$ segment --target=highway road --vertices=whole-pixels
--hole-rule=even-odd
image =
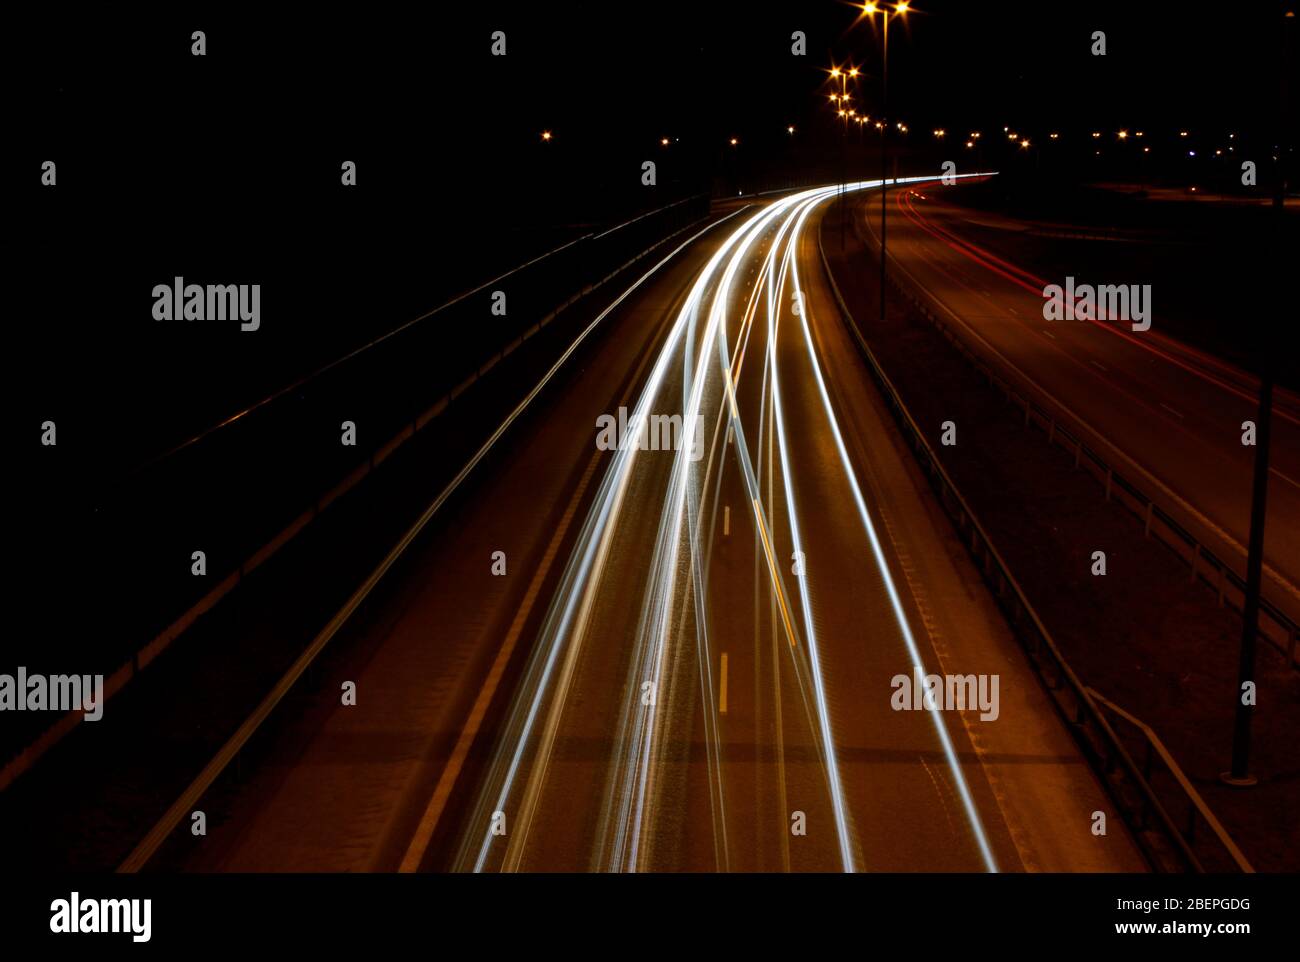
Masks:
[[[596,328],[389,571],[374,610],[352,624],[312,710],[268,722],[261,763],[209,805],[216,814],[205,840],[178,839],[178,867],[195,870],[716,871],[1129,871],[1145,867],[1112,805],[1074,745],[880,403],[831,295],[817,249],[817,225],[833,187],[749,205],[716,222],[651,269]],[[977,677],[993,697],[982,707],[900,710],[893,679],[916,672]],[[657,428],[640,446],[633,431],[606,451],[600,427],[620,410]],[[338,680],[356,682],[357,705],[338,705]],[[1097,811],[1111,815],[1108,835],[1092,832]]]
[[[894,191],[889,204],[888,242],[891,264],[945,307],[941,319],[953,325],[973,349],[1000,368],[1056,400],[1092,437],[1101,438],[1120,455],[1116,466],[1242,573],[1249,520],[1254,448],[1242,445],[1242,422],[1256,419],[1259,384],[1255,376],[1163,333],[1159,288],[1152,291],[1153,316],[1150,331],[1136,331],[1120,321],[1044,320],[1044,287],[1065,284],[1065,277],[1046,278],[988,247],[989,231],[1020,232],[1026,224],[949,202],[940,185]],[[1300,396],[1276,389],[1265,558],[1265,594],[1294,618],[1300,615],[1300,433]],[[879,203],[857,210],[860,225],[878,248]],[[1076,277],[1076,283],[1142,283],[1140,277],[1104,275]],[[1105,240],[1096,242],[1091,264],[1079,266],[1078,276],[1105,264]],[[970,237],[977,226],[982,232],[980,244]]]

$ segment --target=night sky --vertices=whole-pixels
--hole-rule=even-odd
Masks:
[[[840,174],[840,131],[827,99],[831,62],[861,67],[856,104],[878,115],[879,36],[853,5],[831,0],[816,3],[494,4],[433,7],[408,20],[399,7],[269,14],[219,5],[157,13],[44,9],[10,37],[25,53],[11,96],[9,182],[16,185],[21,314],[42,319],[16,332],[24,377],[16,404],[25,411],[102,409],[106,397],[156,419],[159,399],[189,392],[188,411],[214,417],[556,244],[689,194],[826,182]],[[1229,5],[1214,16],[1184,4],[988,4],[926,0],[890,30],[890,115],[911,125],[907,147],[926,147],[925,170],[939,162],[930,129],[999,131],[1006,124],[1035,139],[1056,128],[1067,133],[1127,126],[1169,139],[1183,126],[1208,143],[1235,130],[1240,143],[1261,143],[1277,124],[1277,63],[1276,0]],[[212,326],[157,329],[150,318],[147,294],[159,280],[196,275],[263,280],[278,321],[251,343]],[[59,160],[58,191],[41,188],[36,171],[49,157]],[[358,190],[339,190],[340,163],[358,164]],[[641,163],[658,164],[656,189],[640,185]],[[207,56],[190,55],[190,33],[207,32]],[[490,56],[492,31],[506,31],[507,56]],[[1106,31],[1107,56],[1091,56],[1092,31]],[[790,54],[795,29],[807,34],[807,56]]]
[[[816,3],[487,4],[440,8],[404,27],[400,9],[268,18],[213,5],[208,13],[84,16],[26,40],[43,46],[19,82],[18,117],[56,137],[79,141],[111,124],[119,151],[185,157],[212,151],[224,164],[275,163],[267,142],[334,143],[403,164],[413,153],[445,175],[481,183],[529,173],[520,166],[538,157],[538,132],[552,128],[565,167],[599,186],[609,166],[657,147],[660,136],[679,137],[695,151],[690,175],[706,174],[717,159],[711,148],[735,135],[753,147],[795,125],[805,134],[834,132],[822,93],[825,69],[833,60],[862,67],[860,99],[873,112],[878,104],[879,37],[854,5],[830,0]],[[920,129],[1013,125],[1025,130],[1135,126],[1223,130],[1269,129],[1277,121],[1277,33],[1271,24],[1280,0],[1254,0],[1211,8],[1171,3],[982,3],[929,0],[891,28],[890,112]],[[189,31],[208,32],[210,55],[201,61],[188,55]],[[507,32],[507,57],[488,56],[492,30]],[[807,33],[807,57],[790,55],[792,31]],[[1091,33],[1106,31],[1107,56],[1091,56]]]

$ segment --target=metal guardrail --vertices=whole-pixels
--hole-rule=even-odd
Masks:
[[[1134,838],[1154,870],[1205,872],[1204,863],[1181,832],[1086,687],[1075,674],[980,522],[956,487],[857,326],[830,269],[819,232],[818,247],[825,272],[845,322],[889,408],[977,567],[1057,708],[1132,829]]]
[[[1099,452],[1082,440],[1082,431],[1065,426],[1067,418],[1031,397],[979,356],[951,326],[943,322],[919,285],[904,285],[891,271],[889,281],[985,378],[990,385],[1002,392],[1009,404],[1024,409],[1025,427],[1041,426],[1050,444],[1056,444],[1074,455],[1076,468],[1084,468],[1102,484],[1106,500],[1115,500],[1143,520],[1145,537],[1154,536],[1187,562],[1191,581],[1199,579],[1216,591],[1219,604],[1241,611],[1244,603],[1245,579],[1136,484],[1119,471]],[[1291,669],[1300,670],[1297,641],[1300,637],[1300,625],[1269,598],[1260,596],[1260,634],[1282,653]],[[853,227],[859,238],[866,243],[856,218]]]
[[[1153,784],[1155,775],[1162,772],[1173,779],[1187,804],[1184,837],[1191,842],[1198,837],[1197,826],[1203,823],[1216,837],[1222,850],[1241,872],[1250,873],[1256,871],[1195,789],[1152,728],[1090,687],[1087,692],[1104,709],[1125,723],[1140,736],[1142,743],[1142,772],[1149,784]]]
[[[569,307],[708,216],[710,196],[699,193],[597,233],[589,233],[461,295],[375,339],[199,433],[117,482],[121,498],[95,511],[92,523],[100,540],[121,547],[107,583],[94,586],[104,600],[88,602],[115,630],[93,641],[94,672],[105,674],[104,698],[111,698],[189,627],[400,446],[440,414],[473,383]],[[510,316],[529,319],[512,327],[483,324],[481,363],[436,369],[437,335],[420,323],[471,302],[474,296],[510,283]],[[80,713],[70,713],[0,749],[0,791],[80,722]],[[204,501],[213,516],[179,531],[166,518],[175,502]],[[351,449],[340,445],[337,430],[342,416],[355,421],[366,443]],[[210,575],[202,579],[189,576],[190,550],[206,550]],[[140,618],[141,598],[161,602]],[[111,580],[128,575],[130,593]],[[255,469],[258,483],[251,490],[245,477]],[[338,398],[349,398],[344,414]],[[74,654],[84,664],[87,653]]]
[[[107,488],[91,528],[103,543],[118,546],[118,561],[133,576],[106,596],[105,604],[118,606],[111,621],[122,633],[139,638],[163,631],[226,576],[243,574],[266,559],[264,552],[308,506],[318,510],[341,495],[340,482],[367,471],[392,452],[396,435],[417,432],[541,328],[670,235],[707,214],[708,196],[699,194],[601,232],[590,233],[464,293],[353,350],[188,439]],[[188,558],[195,548],[206,552],[208,577],[191,577]],[[508,314],[490,317],[488,295],[497,288],[508,296]],[[356,424],[356,446],[339,443],[343,420]],[[191,509],[196,502],[205,505],[201,515]],[[184,523],[157,521],[170,515]]]
[[[292,382],[145,462],[127,476],[132,477],[151,466],[175,456],[184,450],[202,442],[250,415],[284,398],[295,394],[336,369],[344,366],[429,319],[520,274],[587,243],[597,241],[651,218],[708,196],[700,193],[647,212],[598,233],[592,232],[577,237],[461,294],[377,337]],[[594,286],[589,283],[581,292],[558,306],[549,317],[590,291]]]

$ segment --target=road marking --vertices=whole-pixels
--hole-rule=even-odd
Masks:
[[[1160,401],[1160,406],[1176,416],[1181,419],[1184,417],[1180,412],[1166,404]]]
[[[729,536],[730,532],[730,509],[729,506],[724,507],[724,536]]]
[[[720,681],[719,704],[719,713],[725,715],[727,711],[728,677],[728,654],[724,651],[720,657]]]
[[[1056,336],[1049,331],[1045,330],[1044,329],[1044,334],[1049,337],[1056,340]]]
[[[1018,317],[1018,312],[1014,308],[1008,307],[1007,309],[1013,314],[1017,315]]]
[[[1090,360],[1091,365],[1092,364],[1100,370],[1104,372],[1108,372],[1108,369],[1098,362],[1094,360]]]

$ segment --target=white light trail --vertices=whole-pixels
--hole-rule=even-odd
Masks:
[[[633,445],[617,450],[600,486],[545,619],[499,742],[460,853],[459,867],[485,870],[496,843],[502,870],[519,868],[558,732],[615,533],[621,521],[639,450]],[[758,238],[780,218],[779,229],[746,310],[747,342],[758,286],[768,286],[769,353],[774,351],[779,299],[788,275],[800,291],[793,253],[809,210],[838,193],[880,187],[880,180],[806,190],[778,200],[748,218],[725,239],[697,277],[658,354],[635,405],[632,423],[643,423],[663,390],[677,357],[682,365],[683,424],[698,424],[709,383],[711,345],[716,345],[722,380],[721,394],[709,394],[720,418],[730,422],[744,480],[760,531],[770,531],[736,407],[731,359],[726,348],[726,318],[732,282]],[[665,497],[628,677],[629,691],[637,691],[642,678],[662,678],[673,636],[674,612],[685,613],[689,592],[700,583],[695,537],[683,528],[694,469],[685,444],[677,451]],[[653,757],[661,705],[627,699],[612,753],[609,805],[605,805],[593,866],[608,870],[637,870],[643,829],[653,795]],[[800,578],[802,633],[807,640],[819,749],[825,761],[841,857],[846,871],[855,869],[848,815],[841,786],[806,578]],[[813,365],[825,409],[876,561],[887,584],[895,615],[916,665],[921,662],[831,408],[814,354]],[[801,550],[773,353],[768,355],[790,524],[796,550]],[[992,857],[945,730],[935,721],[990,869]],[[494,837],[488,829],[493,811],[514,811],[511,835]],[[779,570],[773,558],[768,564],[777,596],[789,611]],[[776,250],[789,234],[778,279],[775,267]],[[787,631],[795,648],[799,631],[786,615]],[[801,319],[810,355],[813,351],[804,307]],[[702,332],[696,333],[699,314],[709,301]],[[898,178],[897,183],[932,181],[933,177]],[[678,562],[683,542],[693,563]]]
[[[878,567],[884,580],[898,627],[903,636],[916,669],[925,674],[923,661],[905,612],[849,456],[832,406],[813,343],[805,308],[800,319],[808,354],[826,416],[834,437],[845,475],[853,490],[854,500]],[[956,782],[971,828],[975,835],[988,871],[997,872],[997,866],[981,820],[944,723],[938,712],[930,712],[931,718]],[[791,240],[791,246],[796,244],[811,206],[804,209]],[[796,291],[800,288],[797,263],[793,263],[793,275]]]

